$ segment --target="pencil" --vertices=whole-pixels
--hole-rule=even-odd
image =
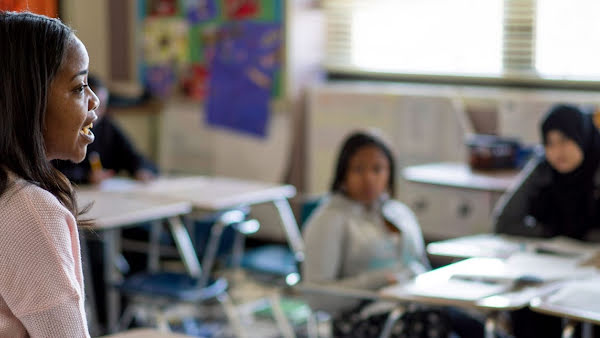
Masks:
[[[92,171],[100,171],[104,168],[102,168],[102,164],[100,160],[100,156],[98,152],[91,152],[89,155],[89,161]]]

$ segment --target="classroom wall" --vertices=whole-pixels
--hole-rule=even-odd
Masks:
[[[79,38],[85,45],[88,51],[90,58],[90,71],[96,74],[104,80],[108,79],[109,69],[109,56],[108,47],[109,43],[108,36],[108,12],[107,1],[85,0],[61,0],[61,19],[73,28]]]
[[[126,114],[115,117],[145,154],[152,157],[168,170],[191,173],[214,174],[264,180],[272,182],[280,182],[289,177],[290,167],[296,170],[301,166],[302,158],[297,156],[302,153],[296,147],[302,147],[304,110],[303,101],[304,91],[308,83],[319,77],[322,51],[323,21],[321,10],[313,7],[314,1],[288,1],[288,19],[285,78],[287,97],[273,109],[266,138],[259,138],[208,127],[204,122],[203,108],[199,105],[177,97],[164,101],[158,118],[150,114]],[[64,0],[61,6],[63,19],[76,30],[77,34],[87,47],[90,58],[90,70],[106,81],[112,89],[109,30],[109,1],[79,0]],[[159,119],[158,135],[153,135],[152,122],[155,118]],[[301,180],[302,175],[295,174],[296,180]],[[292,165],[290,158],[297,158]]]

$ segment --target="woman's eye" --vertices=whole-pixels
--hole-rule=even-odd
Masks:
[[[82,84],[84,85],[81,85],[75,89],[75,92],[80,93],[82,93],[88,85],[86,84]]]

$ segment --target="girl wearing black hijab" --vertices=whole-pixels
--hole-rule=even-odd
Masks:
[[[600,195],[600,135],[590,116],[580,111],[577,107],[568,105],[558,105],[551,109],[542,122],[541,131],[545,154],[531,160],[521,174],[519,182],[499,202],[494,214],[495,232],[515,235],[544,237],[549,237],[562,235],[581,240],[590,240],[595,230],[600,229],[599,199]]]
[[[548,237],[560,235],[582,240],[593,240],[594,234],[600,227],[599,199],[600,195],[600,135],[590,116],[583,113],[576,107],[568,105],[558,105],[551,109],[542,122],[541,131],[545,154],[532,159],[520,175],[519,182],[500,200],[494,213],[495,232],[523,236]],[[536,337],[560,337],[562,328],[561,319],[535,313],[526,308],[511,313],[511,317],[514,335],[519,338]],[[594,328],[596,338],[598,329]]]

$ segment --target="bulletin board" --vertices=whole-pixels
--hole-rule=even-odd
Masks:
[[[57,17],[58,11],[58,0],[0,0],[0,10],[15,11],[21,12],[22,11],[29,11],[34,13],[41,14],[51,17]]]
[[[284,94],[283,72],[285,0],[138,0],[139,15],[142,35],[143,55],[140,72],[145,87],[154,96],[166,98],[176,95],[183,95],[189,99],[203,104],[206,117],[206,123],[264,137],[272,102],[282,98]]]

